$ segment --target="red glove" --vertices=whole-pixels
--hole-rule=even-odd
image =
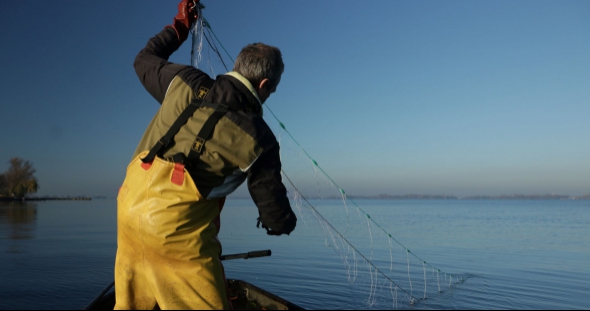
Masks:
[[[199,4],[199,0],[182,0],[178,6],[178,15],[174,19],[172,25],[165,26],[174,29],[181,44],[187,39],[191,27],[194,21],[198,19],[198,11],[195,6]]]

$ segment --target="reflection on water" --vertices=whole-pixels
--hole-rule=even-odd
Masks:
[[[26,243],[19,243],[20,240],[27,240],[35,238],[37,215],[37,206],[35,203],[25,202],[0,202],[0,240],[8,240],[8,243],[1,243],[7,246],[3,251],[9,253],[22,253],[26,251]]]

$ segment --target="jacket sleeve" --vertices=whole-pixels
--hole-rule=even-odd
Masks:
[[[287,197],[286,189],[281,179],[281,167],[278,144],[274,144],[269,150],[266,150],[254,164],[248,172],[248,188],[252,198],[259,210],[261,223],[276,232],[287,234],[293,231],[296,225],[297,219],[291,208],[289,201]]]
[[[172,53],[176,51],[181,46],[175,32],[172,28],[167,27],[154,37],[150,39],[144,49],[143,48],[135,58],[134,67],[137,75],[139,79],[148,92],[161,104],[162,104],[168,88],[175,76],[182,70],[190,67],[169,62],[168,59]]]

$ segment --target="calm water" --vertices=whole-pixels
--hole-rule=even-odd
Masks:
[[[357,202],[391,234],[423,259],[443,270],[468,276],[465,281],[414,305],[418,309],[590,309],[590,201],[502,201],[370,200]],[[0,309],[79,309],[84,307],[112,280],[114,258],[116,250],[116,205],[114,200],[54,201],[23,204],[0,204]],[[247,281],[285,298],[306,308],[317,309],[335,308],[340,309],[366,308],[362,295],[351,295],[345,267],[337,254],[325,244],[322,228],[310,221],[300,221],[297,230],[289,237],[271,237],[255,227],[257,210],[249,200],[228,200],[222,215],[221,239],[226,254],[268,249],[274,252],[269,258],[227,261],[225,265],[227,276]],[[348,232],[351,241],[367,233]],[[376,246],[374,256],[384,251]],[[335,214],[342,211],[325,211]]]

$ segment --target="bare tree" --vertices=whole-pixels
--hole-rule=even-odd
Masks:
[[[10,168],[4,173],[4,177],[6,186],[6,191],[9,196],[24,198],[26,194],[38,192],[39,186],[36,179],[34,176],[35,170],[32,163],[17,157],[9,159]]]

